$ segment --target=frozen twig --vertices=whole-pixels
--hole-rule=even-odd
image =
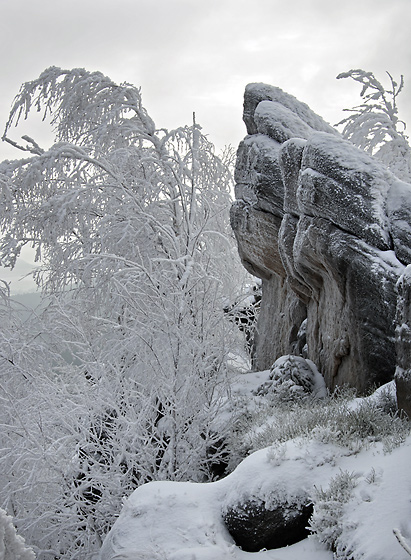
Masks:
[[[394,528],[393,531],[393,532],[399,543],[410,556],[411,556],[411,547],[405,540],[399,529]]]

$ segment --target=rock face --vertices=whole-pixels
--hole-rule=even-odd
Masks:
[[[262,279],[261,313],[257,327],[255,369],[266,369],[283,354],[299,354],[312,360],[324,376],[328,387],[332,389],[339,385],[348,384],[363,392],[372,385],[385,383],[393,378],[396,363],[395,336],[396,282],[411,258],[411,186],[398,180],[379,162],[340,137],[338,133],[305,105],[278,88],[261,84],[250,84],[245,91],[244,114],[248,135],[239,145],[236,168],[236,201],[231,208],[231,221],[242,261],[249,272]],[[301,344],[301,325],[305,327],[306,345]]]
[[[411,265],[406,268],[397,285],[398,292],[397,319],[396,339],[397,357],[397,364],[395,376],[397,395],[398,407],[407,414],[411,420]]]

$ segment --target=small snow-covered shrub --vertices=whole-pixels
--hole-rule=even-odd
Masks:
[[[326,410],[324,406],[313,400],[308,400],[303,403],[298,404],[277,406],[274,411],[271,407],[266,412],[266,416],[263,423],[255,424],[246,435],[245,440],[249,443],[249,447],[253,451],[270,446],[277,442],[283,443],[289,440],[299,437],[309,437],[317,427],[325,422]],[[335,414],[331,408],[326,411]]]
[[[325,396],[325,388],[324,384],[320,382],[321,377],[313,363],[299,356],[289,355],[285,355],[276,360],[271,369],[269,379],[257,389],[256,394],[265,397],[273,404],[284,402],[299,402],[311,396]]]
[[[398,407],[396,395],[396,392],[393,385],[389,384],[388,385],[376,390],[374,394],[375,398],[376,405],[383,411],[387,414],[394,416],[398,413]]]
[[[335,555],[335,560],[351,560],[353,557],[352,552],[345,542],[340,538],[343,533],[342,521],[345,508],[352,496],[353,491],[356,485],[356,479],[355,475],[346,471],[341,471],[338,475],[331,479],[329,486],[326,490],[315,488],[313,496],[314,507],[314,511],[310,521],[310,530],[315,533],[319,540],[333,550]]]
[[[325,421],[315,428],[313,432],[314,437],[325,443],[335,442],[350,449],[352,451],[357,453],[361,448],[374,442],[381,441],[385,452],[389,452],[404,441],[409,432],[409,425],[397,415],[388,413],[383,409],[379,407],[377,403],[364,400],[355,409],[341,409],[338,414],[331,419],[325,417]]]

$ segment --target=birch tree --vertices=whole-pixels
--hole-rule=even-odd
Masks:
[[[3,460],[5,482],[0,502],[15,515],[19,531],[36,550],[38,558],[89,558],[96,551],[119,510],[122,496],[149,480],[212,480],[213,465],[222,459],[221,439],[230,426],[217,424],[221,407],[227,405],[227,358],[236,334],[235,327],[222,312],[228,297],[234,295],[242,274],[228,222],[231,186],[231,152],[218,156],[193,116],[193,124],[171,131],[156,128],[143,106],[140,90],[129,84],[117,85],[101,74],[80,69],[64,70],[52,67],[37,79],[23,85],[13,104],[3,139],[25,153],[25,159],[0,163],[1,229],[0,259],[3,266],[14,267],[24,245],[31,246],[40,265],[34,279],[47,297],[46,307],[36,325],[45,325],[44,347],[53,354],[50,366],[36,375],[33,389],[26,391],[21,429],[29,429],[30,437],[18,438],[11,427],[7,437],[7,453]],[[55,143],[47,150],[29,136],[16,141],[13,129],[34,110],[40,111],[55,129]],[[30,484],[20,486],[29,471]]]

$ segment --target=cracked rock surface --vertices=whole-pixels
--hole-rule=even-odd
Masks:
[[[262,279],[263,291],[260,316],[257,328],[255,369],[267,369],[281,354],[301,354],[314,362],[324,376],[327,386],[332,390],[338,385],[349,384],[362,393],[375,384],[380,385],[392,379],[396,365],[395,333],[396,285],[411,257],[411,185],[398,180],[384,165],[346,141],[306,105],[279,89],[265,84],[251,84],[245,89],[244,114],[248,135],[239,145],[236,168],[236,200],[231,209],[231,220],[243,264],[253,274]],[[302,349],[297,333],[305,320],[306,343]]]

